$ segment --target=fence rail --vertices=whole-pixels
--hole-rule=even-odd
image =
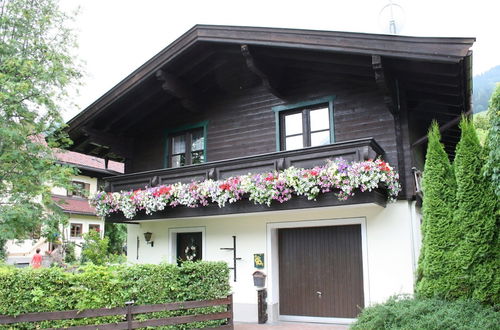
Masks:
[[[26,322],[35,322],[57,320],[62,320],[124,315],[126,317],[126,321],[115,323],[91,325],[77,326],[69,327],[68,329],[78,330],[97,329],[101,330],[108,329],[133,329],[151,326],[174,325],[213,320],[226,320],[226,324],[213,329],[233,329],[233,307],[232,294],[225,298],[209,300],[180,302],[148,305],[141,305],[135,306],[132,302],[123,307],[89,309],[80,311],[76,310],[48,312],[42,312],[21,314],[16,316],[0,315],[0,324],[8,324]],[[141,320],[134,320],[134,315],[139,314],[167,311],[173,311],[216,306],[223,306],[227,306],[227,310],[223,312],[216,312],[208,314],[187,315],[153,319],[140,321]]]

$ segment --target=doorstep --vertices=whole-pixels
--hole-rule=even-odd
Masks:
[[[283,329],[318,330],[328,330],[326,329],[335,330],[344,330],[349,329],[349,325],[329,324],[308,323],[288,322],[282,322],[261,324],[234,322],[234,330],[252,330],[279,329]]]

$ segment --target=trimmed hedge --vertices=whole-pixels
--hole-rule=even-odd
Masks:
[[[450,301],[441,300],[436,298],[432,299],[414,299],[407,297],[393,297],[385,303],[364,309],[356,321],[350,328],[355,330],[374,329],[406,329],[410,330],[417,329],[435,330],[448,329],[464,330],[475,329],[475,330],[486,329],[491,330],[500,329],[500,313],[489,306],[483,306],[477,302],[464,300]]]
[[[67,272],[60,268],[22,269],[7,267],[0,267],[0,314],[15,315],[32,312],[44,312],[64,310],[81,310],[85,309],[123,306],[126,301],[134,301],[136,305],[163,303],[193,300],[207,300],[225,297],[230,293],[229,272],[226,262],[185,262],[180,267],[171,264],[126,266],[120,265],[111,267],[90,265],[81,268],[73,273]],[[20,323],[15,325],[15,329],[32,329],[42,327],[66,327],[72,325],[107,323],[122,321],[122,316],[111,317],[91,318],[77,320],[51,321],[36,323]],[[219,311],[225,307],[212,307],[196,310],[154,313],[138,315],[137,319],[141,320],[168,316],[206,313],[212,311]],[[209,325],[216,325],[218,321],[201,322],[192,324],[183,328],[202,327]],[[184,327],[176,325],[176,329]],[[13,326],[3,326],[8,328]]]

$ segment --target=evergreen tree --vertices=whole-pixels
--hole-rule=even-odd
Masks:
[[[422,231],[423,241],[419,264],[419,270],[417,288],[417,293],[423,296],[430,297],[436,296],[443,297],[449,297],[449,293],[455,290],[449,285],[455,282],[450,279],[456,276],[452,254],[456,246],[459,235],[458,229],[453,220],[453,207],[455,200],[455,180],[452,166],[442,144],[440,142],[440,135],[438,125],[434,122],[431,126],[428,135],[428,145],[422,183],[423,189],[423,216]]]
[[[488,149],[488,157],[486,163],[486,169],[485,173],[490,179],[497,195],[500,197],[500,125],[500,83],[496,85],[496,89],[490,100],[488,112],[488,116],[490,121],[488,135],[486,139],[486,145]]]
[[[498,208],[498,201],[490,181],[483,173],[485,160],[484,154],[479,142],[472,122],[464,117],[460,125],[462,132],[460,141],[457,146],[454,164],[457,184],[457,190],[456,197],[457,205],[454,215],[456,223],[460,226],[461,238],[457,249],[454,254],[459,273],[459,278],[455,284],[460,287],[458,295],[462,297],[475,299],[487,303],[499,303],[500,288],[499,284],[500,268],[498,233],[499,224],[496,212]]]

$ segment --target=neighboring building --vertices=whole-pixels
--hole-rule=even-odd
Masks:
[[[458,121],[462,113],[470,113],[472,38],[434,38],[269,28],[213,26],[196,26],[143,65],[70,121],[68,132],[75,142],[71,150],[125,161],[125,174],[106,179],[106,191],[115,192],[196,180],[223,179],[248,173],[260,173],[294,167],[312,168],[336,157],[358,162],[380,155],[400,172],[402,188],[396,203],[386,203],[385,190],[358,193],[346,201],[340,201],[331,193],[322,194],[316,201],[298,197],[282,204],[273,202],[269,207],[242,200],[220,208],[216,205],[195,208],[177,207],[150,214],[139,212],[128,224],[128,257],[130,262],[146,263],[173,262],[186,258],[186,249],[195,245],[198,259],[227,261],[233,268],[231,282],[233,286],[235,320],[256,322],[258,317],[257,292],[253,284],[254,255],[263,254],[263,271],[267,276],[267,311],[270,321],[285,320],[320,322],[349,322],[356,317],[361,307],[384,301],[393,294],[413,292],[420,242],[420,217],[414,169],[423,169],[427,129],[434,119],[443,127],[443,143],[451,156],[459,137]],[[107,221],[127,222],[122,213],[108,216]]]
[[[68,224],[62,230],[62,240],[76,243],[75,249],[76,255],[80,255],[83,239],[82,235],[92,229],[98,230],[104,235],[104,220],[100,217],[96,216],[94,208],[89,205],[87,196],[96,192],[102,183],[102,178],[106,176],[110,176],[123,173],[123,164],[113,161],[109,161],[106,167],[106,161],[100,158],[69,151],[55,154],[59,163],[73,166],[79,169],[79,175],[72,177],[72,182],[78,189],[71,191],[58,187],[52,189],[53,196],[52,197],[69,217]],[[8,241],[6,247],[8,254],[7,262],[21,266],[27,265],[38,247],[41,249],[43,255],[52,248],[48,242],[43,238],[37,237],[35,233],[35,237],[19,241],[13,240]]]

